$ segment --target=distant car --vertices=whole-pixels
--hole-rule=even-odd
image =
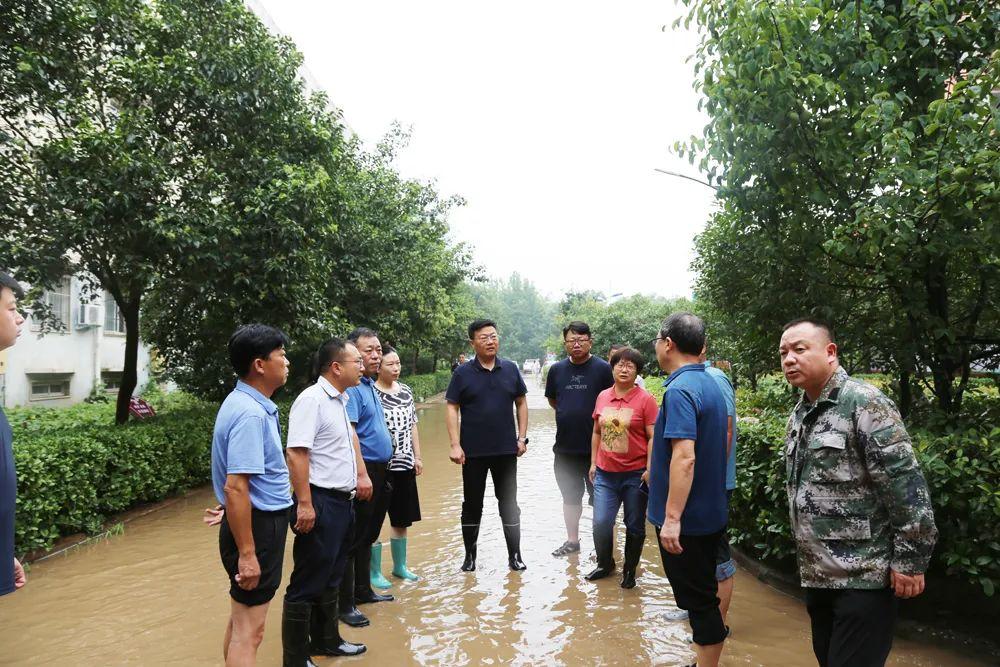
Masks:
[[[535,374],[539,372],[541,368],[540,359],[528,359],[523,363],[522,370],[523,374],[527,375],[530,374]]]

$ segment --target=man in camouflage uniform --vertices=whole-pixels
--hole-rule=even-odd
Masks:
[[[883,665],[890,651],[898,598],[911,598],[923,592],[924,576],[937,536],[928,488],[911,448],[909,437],[894,404],[875,387],[853,379],[839,366],[836,347],[830,327],[816,320],[804,319],[786,324],[780,343],[781,367],[788,382],[804,392],[788,421],[785,456],[792,532],[797,545],[799,572],[811,620],[814,653],[823,667]]]

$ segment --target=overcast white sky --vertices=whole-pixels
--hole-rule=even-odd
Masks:
[[[435,181],[442,195],[460,194],[469,204],[451,215],[452,236],[474,246],[476,259],[491,277],[505,277],[516,270],[554,299],[570,288],[674,296],[690,294],[693,237],[703,228],[712,204],[712,191],[700,185],[654,172],[654,166],[697,175],[694,168],[668,151],[673,142],[701,132],[706,118],[698,112],[691,65],[684,60],[695,50],[696,35],[669,28],[682,9],[669,0],[614,3],[553,1],[486,3],[463,1],[387,1],[257,0],[280,31],[296,42],[313,77],[343,112],[347,125],[367,142],[375,143],[395,121],[412,128],[412,141],[396,164],[403,176]]]

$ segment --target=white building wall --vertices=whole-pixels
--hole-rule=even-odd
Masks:
[[[6,372],[2,378],[4,407],[27,406],[62,406],[80,402],[89,396],[96,385],[109,373],[121,373],[124,367],[125,337],[123,333],[106,332],[103,299],[90,302],[100,308],[99,326],[83,328],[78,325],[82,303],[78,280],[72,279],[70,285],[70,327],[64,332],[41,333],[33,330],[30,317],[25,323],[17,343],[7,351]],[[69,380],[69,396],[56,398],[40,397],[32,394],[32,383],[57,384],[65,379]],[[150,352],[148,346],[140,344],[138,359],[138,381],[136,391],[142,389],[149,380]]]

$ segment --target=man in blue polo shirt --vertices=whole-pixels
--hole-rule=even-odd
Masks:
[[[14,554],[14,536],[16,497],[16,475],[12,447],[12,431],[0,404],[0,596],[8,594],[25,585],[26,577],[23,567]],[[23,290],[14,278],[0,270],[0,351],[12,347],[16,342],[25,319],[17,310],[17,299],[23,297]]]
[[[689,613],[698,666],[709,667],[717,666],[728,632],[720,612],[716,576],[716,553],[728,520],[728,508],[725,485],[727,450],[727,407],[721,391],[699,359],[706,340],[704,323],[695,314],[675,312],[664,321],[654,344],[659,365],[669,374],[660,412],[654,430],[647,517],[659,534],[661,558],[678,606]]]
[[[215,422],[211,455],[212,482],[216,498],[225,510],[221,520],[219,543],[221,560],[230,579],[231,614],[224,641],[224,655],[227,665],[254,664],[258,647],[263,636],[268,606],[280,583],[288,521],[288,509],[292,503],[288,471],[282,446],[277,407],[269,397],[287,381],[289,364],[284,353],[288,340],[281,331],[261,323],[241,326],[232,336],[228,344],[229,358],[239,380],[220,408]]]
[[[392,456],[393,448],[382,405],[375,392],[374,387],[382,357],[382,349],[377,333],[370,329],[359,326],[348,335],[348,340],[356,346],[363,358],[364,374],[359,385],[348,388],[347,413],[358,438],[365,467],[372,484],[372,495],[369,501],[355,498],[355,528],[350,557],[341,583],[340,598],[341,620],[354,627],[369,626],[369,620],[357,609],[356,604],[391,601],[394,596],[374,593],[370,580],[370,568],[372,545],[377,540],[387,512],[390,490],[386,484],[388,462]]]
[[[477,543],[482,512],[487,473],[491,474],[499,507],[511,570],[526,569],[520,554],[520,511],[517,501],[517,458],[526,453],[528,414],[525,384],[515,363],[498,357],[499,341],[495,321],[480,318],[469,325],[469,337],[476,354],[473,360],[458,367],[452,377],[446,393],[447,407],[446,422],[451,444],[449,457],[454,463],[462,465],[463,499],[461,520],[465,554],[462,571],[476,570]],[[514,409],[515,405],[517,416],[515,431]]]

